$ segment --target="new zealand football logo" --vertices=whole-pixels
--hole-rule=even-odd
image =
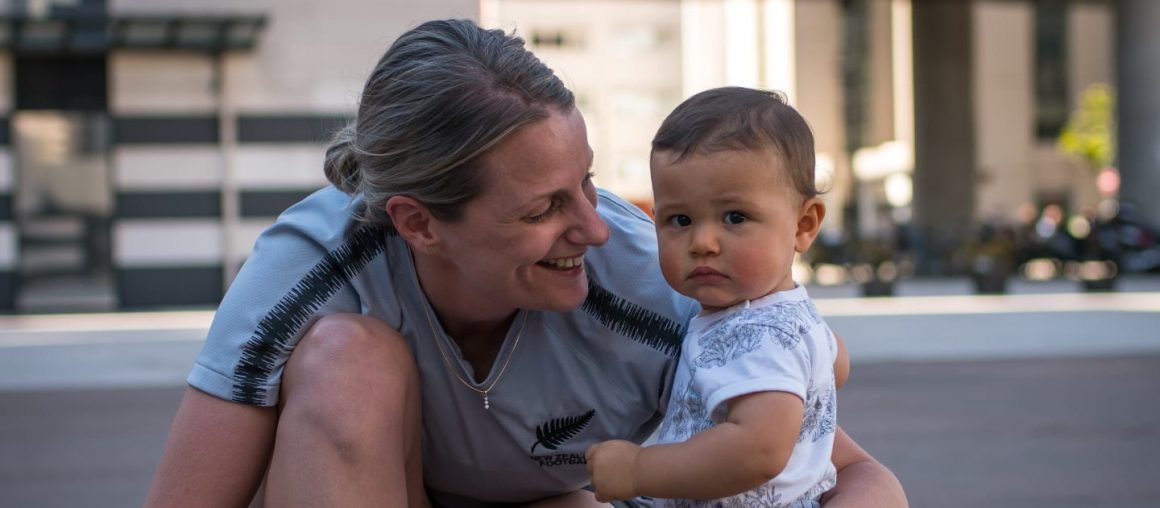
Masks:
[[[562,453],[546,455],[534,455],[538,447],[548,450],[556,450],[562,445],[573,438],[588,426],[596,414],[596,410],[589,410],[588,412],[578,415],[554,419],[537,426],[535,430],[536,438],[530,449],[530,458],[538,462],[541,467],[550,467],[564,465],[587,464],[583,455],[572,453]]]

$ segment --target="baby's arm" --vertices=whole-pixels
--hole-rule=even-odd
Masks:
[[[728,401],[728,415],[725,421],[681,443],[658,445],[643,448],[625,441],[607,441],[593,446],[587,451],[588,469],[592,474],[597,500],[605,501],[642,496],[691,499],[713,499],[735,495],[762,485],[779,474],[788,461],[802,424],[803,400],[788,392],[766,391],[741,396]]]

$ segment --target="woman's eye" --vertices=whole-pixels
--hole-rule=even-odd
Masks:
[[[746,220],[746,217],[743,213],[735,211],[731,211],[726,213],[724,217],[724,223],[732,225],[740,224]]]
[[[673,215],[668,221],[673,225],[679,227],[686,227],[691,225],[692,221],[690,217],[686,215]]]
[[[540,213],[530,216],[525,219],[528,222],[533,223],[540,222],[549,217],[553,213],[555,212],[558,207],[558,201],[553,199],[548,208],[544,211]]]

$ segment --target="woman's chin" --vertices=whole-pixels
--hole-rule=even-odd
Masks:
[[[560,312],[568,312],[576,309],[585,301],[588,291],[587,285],[568,291],[555,291],[551,294],[543,295],[534,302],[533,307],[540,310]]]
[[[588,294],[588,280],[584,267],[580,266],[566,270],[537,268],[542,271],[529,288],[527,308],[547,311],[566,312],[574,310],[584,302]]]

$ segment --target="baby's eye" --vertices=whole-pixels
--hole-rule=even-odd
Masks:
[[[727,224],[734,225],[739,224],[745,221],[746,217],[743,213],[735,211],[729,211],[724,216],[724,222]]]
[[[669,222],[673,225],[679,227],[686,227],[691,225],[692,221],[690,217],[682,214],[678,214],[670,217]]]

